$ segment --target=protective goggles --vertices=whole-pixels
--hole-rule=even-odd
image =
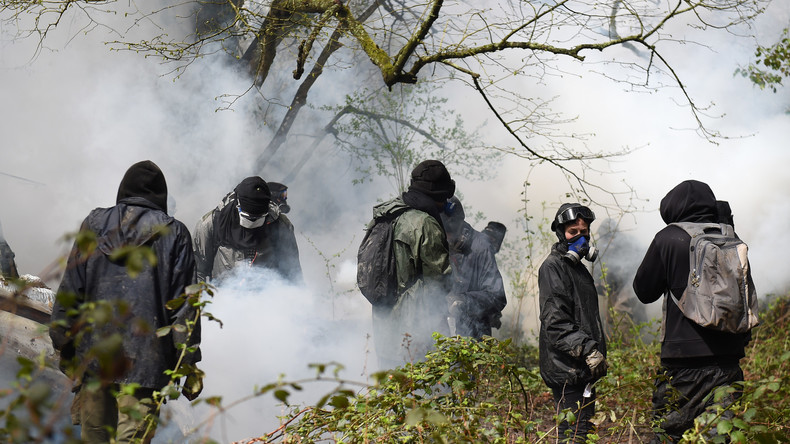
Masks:
[[[561,213],[556,217],[557,224],[562,225],[576,220],[580,218],[584,220],[589,223],[595,220],[595,216],[594,212],[587,207],[583,206],[579,206],[575,207],[571,207],[567,209]]]
[[[266,216],[269,212],[258,215],[253,215],[242,210],[240,206],[241,205],[237,205],[237,209],[240,216],[250,221],[255,221]]]
[[[272,192],[271,195],[271,200],[272,200],[278,203],[284,203],[287,199],[287,189],[286,191],[278,192]]]

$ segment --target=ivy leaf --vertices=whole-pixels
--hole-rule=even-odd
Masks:
[[[717,428],[717,433],[720,435],[725,435],[729,434],[732,430],[733,426],[732,427],[732,422],[728,420],[721,420],[717,425],[716,430]]]

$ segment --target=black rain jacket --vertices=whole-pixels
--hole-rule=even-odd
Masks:
[[[198,320],[188,343],[197,347],[200,341],[200,321],[195,307],[185,303],[179,310],[166,309],[166,304],[184,293],[185,287],[195,282],[195,267],[190,234],[184,224],[170,216],[146,199],[139,197],[129,197],[120,200],[115,207],[94,209],[83,222],[79,231],[91,230],[98,237],[96,250],[88,254],[81,252],[75,243],[69,256],[66,269],[58,290],[58,297],[53,307],[52,322],[61,321],[66,325],[51,328],[50,335],[54,348],[61,352],[62,359],[67,359],[75,352],[79,365],[87,363],[88,376],[83,372],[73,375],[79,385],[82,380],[101,378],[104,382],[123,383],[137,383],[146,388],[161,389],[171,380],[164,372],[175,367],[179,353],[175,343],[186,343],[185,333],[174,330],[165,336],[157,337],[156,329],[175,324],[185,325],[185,320]],[[76,296],[76,307],[83,303],[101,300],[128,304],[128,313],[116,311],[112,322],[86,330],[69,311],[73,308],[62,303],[64,293]],[[137,276],[130,276],[124,262],[111,257],[112,252],[124,247],[143,247],[150,247],[156,256],[156,266],[145,265]],[[122,341],[122,355],[111,356],[112,368],[100,367],[90,349],[116,333],[120,334]],[[202,359],[199,348],[187,355],[184,363],[192,364]],[[164,227],[166,233],[158,234],[159,227]],[[78,341],[74,338],[81,333],[85,333]]]
[[[464,222],[463,230],[467,234],[459,245],[451,245],[450,252],[450,260],[452,267],[452,294],[464,302],[463,314],[457,326],[457,334],[477,338],[492,334],[492,323],[499,327],[501,314],[507,303],[503,280],[496,262],[494,249],[487,236],[473,229],[468,223]]]
[[[744,356],[744,348],[750,337],[750,333],[738,334],[720,332],[702,327],[685,317],[675,303],[668,298],[664,298],[663,336],[661,350],[662,363],[667,366],[694,367],[735,363]],[[634,291],[641,302],[650,303],[656,301],[670,289],[679,300],[686,288],[690,271],[689,250],[691,237],[678,226],[668,225],[655,235],[638,269],[633,282]],[[707,184],[692,179],[681,183],[668,193],[660,202],[660,213],[664,222],[668,224],[680,222],[717,223],[716,197]]]
[[[294,227],[288,218],[280,212],[279,205],[270,201],[266,224],[260,228],[248,229],[240,226],[235,192],[225,196],[221,204],[201,218],[194,231],[193,246],[197,268],[197,277],[200,282],[208,279],[221,280],[223,274],[240,265],[256,266],[277,271],[282,277],[295,284],[301,284],[303,279]]]
[[[578,387],[594,381],[585,360],[586,356],[596,349],[606,356],[606,344],[598,306],[598,296],[593,279],[584,264],[580,261],[575,263],[563,256],[567,253],[567,244],[558,242],[554,244],[549,255],[542,264],[539,270],[540,329],[539,340],[540,372],[545,383],[551,388],[561,388],[566,385]]]

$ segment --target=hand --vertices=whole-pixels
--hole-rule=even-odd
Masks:
[[[497,313],[491,314],[488,319],[489,323],[489,325],[493,328],[497,328],[497,329],[501,328],[502,324],[501,319],[502,316],[500,311]]]
[[[449,308],[449,312],[452,317],[457,318],[455,319],[460,318],[460,317],[464,310],[464,302],[460,300],[455,300],[450,304]]]
[[[182,388],[182,393],[189,401],[193,401],[199,396],[203,389],[203,377],[205,376],[204,372],[196,367],[194,367],[193,371],[187,375]]]
[[[599,379],[605,375],[608,367],[605,358],[599,350],[593,350],[585,359],[586,363],[590,370],[593,378],[595,380]]]

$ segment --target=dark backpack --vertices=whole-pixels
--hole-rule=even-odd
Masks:
[[[378,306],[394,306],[398,298],[396,269],[393,245],[393,227],[395,219],[407,209],[403,209],[373,219],[367,226],[365,235],[358,250],[357,277],[357,284],[363,295],[371,304]]]
[[[689,251],[690,257],[690,271],[686,289],[679,300],[669,292],[673,300],[687,318],[704,327],[731,333],[745,333],[759,324],[757,316],[757,296],[752,282],[749,277],[748,246],[735,235],[732,225],[707,223],[672,223],[691,235]]]

